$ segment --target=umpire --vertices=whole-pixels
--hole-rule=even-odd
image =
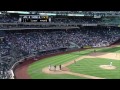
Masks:
[[[62,67],[60,66],[62,65],[59,65],[60,71]]]
[[[56,72],[56,64],[54,67],[54,68]]]

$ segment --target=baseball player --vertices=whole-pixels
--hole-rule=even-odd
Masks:
[[[51,72],[51,65],[49,65],[49,69]]]
[[[112,66],[112,62],[110,62],[110,66]]]

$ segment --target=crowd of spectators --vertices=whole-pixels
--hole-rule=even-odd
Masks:
[[[111,27],[81,27],[78,29],[59,30],[38,30],[16,31],[18,30],[12,31],[0,31],[0,37],[4,38],[0,42],[0,78],[7,78],[9,77],[8,72],[12,65],[23,57],[25,57],[31,55],[45,55],[51,53],[55,53],[60,51],[62,51],[58,49],[64,48],[69,49],[71,45],[71,42],[75,44],[73,45],[78,45],[73,47],[81,48],[85,46],[97,47],[108,46],[113,43],[117,40],[120,39],[120,30],[119,28]],[[47,52],[44,51],[49,51],[49,53]],[[78,46],[80,47],[77,47]]]
[[[16,17],[15,17],[8,15],[1,15],[0,18],[0,23],[7,23],[18,22],[18,18]]]
[[[82,23],[85,24],[83,23],[88,24],[91,23],[89,24],[94,23],[100,23],[101,21],[101,19],[91,18],[53,18],[52,17],[51,22],[55,22],[56,24],[56,22],[63,23]]]

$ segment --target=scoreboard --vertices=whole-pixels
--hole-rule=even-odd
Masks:
[[[22,22],[49,22],[49,20],[48,16],[35,15],[20,15],[19,17],[19,21]]]

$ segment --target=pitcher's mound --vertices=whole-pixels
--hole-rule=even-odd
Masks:
[[[117,68],[115,66],[105,65],[100,65],[99,67],[103,69],[105,69],[112,70]]]

